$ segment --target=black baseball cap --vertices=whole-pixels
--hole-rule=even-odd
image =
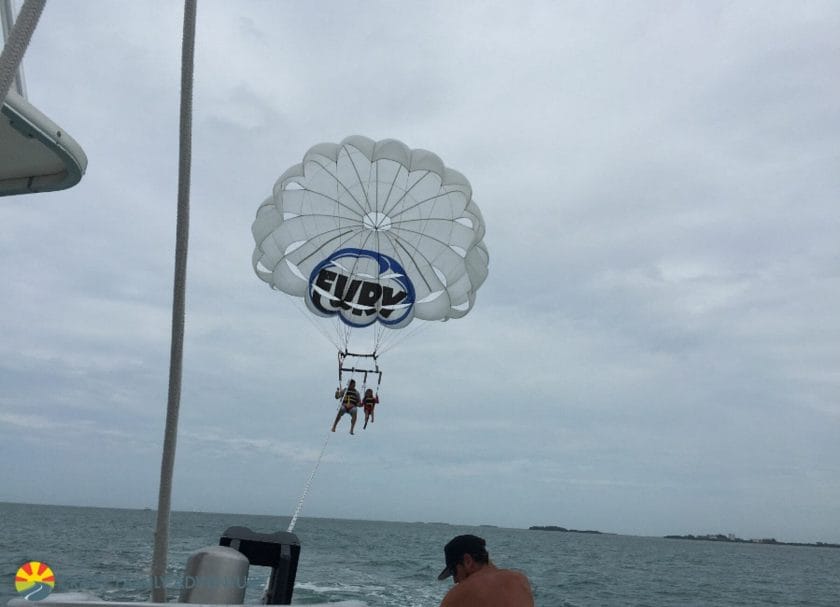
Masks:
[[[443,580],[451,576],[456,565],[461,562],[464,554],[469,554],[475,556],[483,556],[482,560],[486,560],[486,541],[482,538],[469,534],[457,536],[447,543],[444,548],[446,565],[437,578],[439,580]]]

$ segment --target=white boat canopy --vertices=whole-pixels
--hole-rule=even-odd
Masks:
[[[0,122],[0,196],[60,190],[72,187],[80,181],[86,169],[87,158],[80,145],[62,129],[20,95],[10,90],[2,107],[2,118]]]
[[[21,68],[17,68],[14,85],[3,101],[0,113],[0,196],[60,190],[72,187],[80,181],[87,167],[87,158],[80,145],[60,127],[35,107],[26,99]],[[6,43],[10,42],[10,33],[12,29],[12,12],[8,0],[0,0],[3,26],[4,56]]]

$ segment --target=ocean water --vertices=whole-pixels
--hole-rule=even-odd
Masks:
[[[410,523],[300,518],[295,529],[302,546],[293,604],[333,602],[372,607],[424,607],[437,606],[451,583],[434,579],[442,567],[444,543],[459,533],[474,533],[486,538],[492,559],[497,565],[523,570],[531,580],[537,605],[544,607],[623,606],[779,606],[840,607],[840,549],[806,547],[719,543],[612,535],[595,535],[487,527],[454,526],[437,523]],[[147,600],[155,515],[152,511],[0,504],[0,606],[16,595],[13,580],[18,567],[31,559],[46,562],[56,574],[56,591],[89,591],[106,600]],[[198,548],[218,544],[219,535],[230,526],[241,525],[262,532],[286,531],[288,517],[174,512],[171,521],[169,568],[167,579],[171,600],[176,600],[186,558]],[[252,567],[246,600],[257,602],[269,570]]]

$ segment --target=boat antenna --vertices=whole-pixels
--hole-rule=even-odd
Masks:
[[[189,226],[189,211],[193,82],[196,14],[197,0],[185,0],[182,51],[181,78],[179,164],[176,241],[170,365],[168,397],[161,467],[159,495],[151,572],[152,586],[151,601],[161,603],[166,602],[166,574],[170,510],[181,388],[184,330],[187,254]]]

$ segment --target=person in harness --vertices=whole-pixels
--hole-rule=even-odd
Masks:
[[[340,405],[332,427],[332,432],[335,432],[338,423],[341,417],[345,414],[351,415],[351,423],[350,434],[353,435],[357,417],[357,408],[360,402],[360,397],[358,392],[355,387],[355,380],[351,379],[346,389],[337,388],[335,394],[335,398],[340,400]]]
[[[374,421],[374,411],[375,407],[379,402],[378,394],[374,394],[372,389],[368,388],[365,392],[362,401],[365,417],[363,429],[366,429],[369,420],[372,424]]]

